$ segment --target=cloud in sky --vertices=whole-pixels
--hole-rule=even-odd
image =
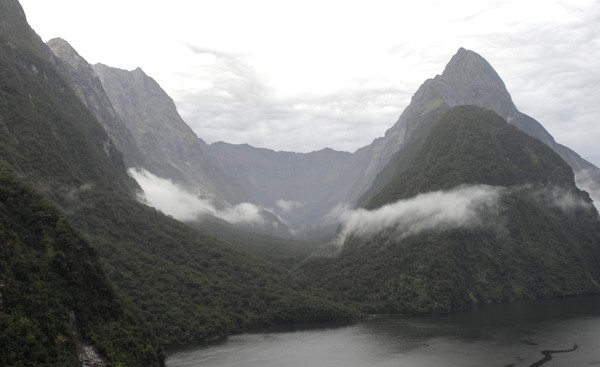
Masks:
[[[67,39],[87,60],[129,69],[139,66],[158,81],[174,99],[184,118],[199,136],[209,142],[220,140],[236,143],[245,143],[279,150],[308,151],[329,147],[351,151],[370,143],[393,124],[421,83],[441,72],[450,58],[460,46],[479,52],[493,65],[504,80],[518,108],[541,122],[559,142],[572,148],[596,165],[600,165],[600,111],[596,107],[600,88],[600,3],[594,0],[533,0],[525,2],[510,0],[476,1],[472,0],[401,2],[380,1],[306,1],[293,3],[259,0],[251,2],[232,0],[201,2],[174,0],[169,3],[107,0],[90,12],[88,2],[21,0],[31,25],[45,40],[58,36]]]
[[[138,183],[143,190],[142,200],[149,205],[178,220],[183,221],[191,221],[201,219],[202,215],[208,214],[217,217],[234,224],[247,224],[260,226],[265,224],[260,208],[253,204],[249,203],[241,203],[237,205],[218,209],[210,199],[204,198],[200,195],[191,193],[180,186],[167,179],[161,178],[143,169],[132,169],[128,172]]]

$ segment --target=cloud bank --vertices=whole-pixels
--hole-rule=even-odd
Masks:
[[[370,236],[388,229],[393,229],[395,236],[402,238],[432,229],[446,230],[456,228],[468,228],[482,225],[482,214],[497,213],[499,200],[505,188],[483,185],[474,186],[461,186],[453,190],[424,193],[412,198],[395,202],[374,210],[359,209],[351,210],[339,207],[330,215],[341,223],[342,230],[336,242],[341,245],[349,235]]]
[[[151,173],[144,169],[133,168],[128,171],[131,176],[136,180],[143,190],[143,193],[140,198],[143,202],[180,221],[191,221],[199,219],[204,215],[208,214],[222,219],[233,224],[246,224],[260,226],[265,224],[264,218],[261,214],[262,209],[251,203],[243,203],[233,206],[229,205],[222,209],[218,209],[210,199],[204,198],[199,194],[191,193],[180,186],[167,179],[161,178]]]
[[[592,205],[575,194],[573,191],[558,187],[551,187],[537,188],[531,185],[521,185],[508,188],[504,187],[483,185],[462,185],[452,190],[423,193],[409,199],[401,200],[374,210],[358,209],[351,209],[341,206],[336,207],[329,215],[330,219],[337,221],[343,228],[333,244],[341,246],[350,235],[369,237],[379,233],[392,231],[390,235],[400,239],[429,230],[437,230],[441,231],[459,228],[473,228],[491,224],[502,223],[502,211],[500,200],[504,195],[519,194],[537,202],[538,204],[557,208],[568,214],[577,209],[590,209]]]

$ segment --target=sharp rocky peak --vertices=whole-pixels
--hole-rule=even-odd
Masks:
[[[386,137],[398,135],[401,142],[407,127],[410,131],[411,121],[416,119],[425,111],[430,111],[440,106],[440,103],[452,107],[463,105],[476,105],[493,111],[510,121],[519,113],[503,81],[491,65],[481,55],[461,47],[456,54],[450,60],[442,74],[424,82],[413,96],[410,104],[402,114],[396,124],[386,132]]]
[[[446,103],[451,106],[464,105],[476,105],[490,109],[496,112],[506,119],[512,118],[518,112],[503,81],[491,65],[481,56],[475,52],[466,49],[460,48],[447,65],[443,73],[432,80],[429,84],[435,88]]]
[[[54,54],[63,60],[78,72],[84,71],[91,71],[91,68],[85,59],[79,55],[77,51],[65,40],[61,38],[53,38],[45,44],[51,49]]]
[[[481,56],[475,52],[461,47],[455,55],[451,59],[447,65],[442,75],[445,79],[470,78],[479,78],[484,77],[497,83],[502,83],[502,81],[490,64]]]

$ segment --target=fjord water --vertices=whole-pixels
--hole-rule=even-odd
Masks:
[[[376,367],[399,366],[415,367],[484,366],[594,366],[600,366],[600,296],[554,300],[528,301],[478,306],[470,310],[439,316],[425,316],[413,317],[388,315],[373,317],[350,326],[323,328],[301,328],[294,330],[271,329],[231,336],[223,341],[198,345],[174,352],[167,359],[167,367],[219,366],[224,367],[287,367],[337,366],[354,367],[372,366]],[[576,350],[552,354],[550,360],[544,358],[542,351],[572,350],[576,344]]]

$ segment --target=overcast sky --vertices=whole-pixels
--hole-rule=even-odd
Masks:
[[[63,37],[87,60],[125,69],[140,67],[160,84],[174,100],[183,118],[201,138],[210,143],[220,140],[282,150],[305,152],[329,147],[341,150],[353,151],[368,144],[394,124],[413,94],[424,80],[442,72],[445,65],[461,46],[477,52],[488,60],[504,80],[518,108],[541,122],[559,142],[570,147],[600,167],[600,3],[596,0],[485,1],[479,0],[427,1],[311,1],[215,0],[211,1],[71,0],[21,0],[30,24],[45,41],[55,37]]]

